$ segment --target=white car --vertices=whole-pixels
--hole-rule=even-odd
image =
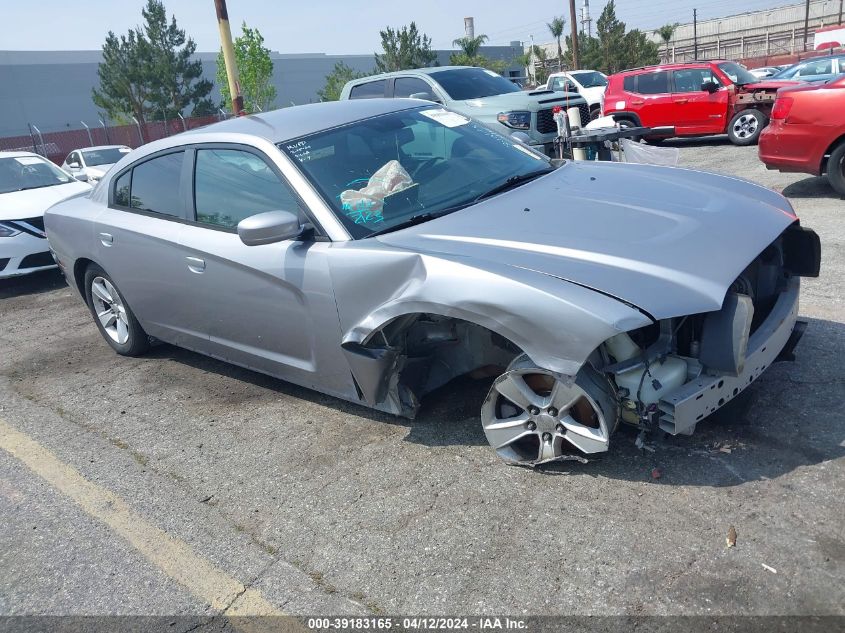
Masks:
[[[69,172],[78,180],[96,184],[108,170],[126,154],[132,150],[128,147],[121,145],[108,145],[76,149],[69,154],[61,167]]]
[[[56,266],[49,249],[44,230],[43,213],[52,205],[68,198],[91,191],[91,186],[76,180],[69,174],[39,155],[26,152],[0,152],[0,279],[35,272]]]
[[[781,71],[785,67],[773,66],[767,66],[750,70],[749,72],[754,76],[761,79],[770,77],[777,73]]]
[[[591,120],[600,117],[604,96],[607,85],[607,76],[603,73],[593,70],[575,70],[564,72],[554,73],[549,76],[546,87],[550,90],[579,93],[586,101],[589,107]]]

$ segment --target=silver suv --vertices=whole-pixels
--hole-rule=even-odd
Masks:
[[[520,131],[529,137],[529,144],[552,156],[553,142],[558,131],[553,116],[553,106],[578,107],[581,112],[581,120],[585,123],[590,120],[588,103],[579,94],[552,91],[544,88],[528,92],[507,79],[489,70],[475,67],[446,66],[401,71],[377,75],[350,81],[343,88],[340,99],[393,98],[418,98],[440,103],[452,110],[470,117],[492,129],[507,136]]]

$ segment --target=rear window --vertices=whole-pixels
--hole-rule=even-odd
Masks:
[[[658,94],[669,93],[669,73],[664,71],[655,72],[642,74],[637,76],[637,87],[636,92],[640,94]]]
[[[130,207],[169,216],[181,217],[183,213],[183,204],[180,192],[180,183],[184,152],[180,151],[175,153],[160,156],[144,162],[133,168],[131,178]],[[122,178],[117,181],[117,186],[122,186]],[[116,199],[122,194],[116,190],[115,195]]]
[[[385,90],[386,80],[379,80],[354,86],[351,90],[350,95],[350,99],[381,98],[385,96]]]
[[[623,86],[624,90],[628,92],[636,92],[636,76],[631,75],[631,76],[624,76]]]

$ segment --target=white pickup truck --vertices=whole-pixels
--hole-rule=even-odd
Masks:
[[[604,93],[607,86],[607,78],[605,74],[594,70],[576,70],[551,74],[547,82],[546,89],[555,91],[576,92],[583,96],[589,107],[590,119],[599,118],[604,98]]]

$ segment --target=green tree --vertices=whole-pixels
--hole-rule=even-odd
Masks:
[[[562,67],[563,63],[563,56],[561,44],[561,38],[562,38],[565,25],[565,19],[562,17],[555,17],[551,22],[547,24],[548,29],[555,39],[557,44],[557,54],[559,67]]]
[[[579,48],[581,67],[599,70],[608,74],[614,73],[628,68],[653,64],[659,61],[658,46],[647,38],[644,33],[638,30],[626,31],[626,24],[618,20],[615,13],[615,0],[609,0],[596,24],[596,37],[590,37],[582,31],[579,37]],[[564,55],[564,63],[572,64],[570,38],[566,37],[566,41],[569,48]]]
[[[460,49],[460,54],[462,54],[468,58],[474,58],[478,56],[481,46],[490,38],[483,34],[473,37],[466,36],[453,40],[452,44]]]
[[[382,54],[375,53],[376,69],[378,73],[411,69],[429,66],[436,58],[436,53],[431,50],[431,39],[424,34],[419,32],[414,21],[411,24],[395,30],[389,27],[380,32],[383,50]]]
[[[146,6],[142,9],[143,27],[132,29],[125,35],[118,37],[110,31],[103,46],[103,60],[98,68],[100,86],[92,91],[93,102],[114,117],[133,115],[141,122],[175,116],[192,106],[192,116],[214,110],[208,95],[214,85],[202,77],[202,63],[198,60],[192,60],[197,44],[178,27],[174,16],[168,23],[164,4],[159,0],[147,0]]]
[[[246,111],[267,110],[273,107],[277,92],[271,81],[274,67],[270,54],[270,49],[264,46],[264,39],[258,29],[249,28],[244,21],[242,25],[242,34],[234,39],[234,50],[239,72],[240,85]],[[220,88],[224,108],[231,104],[231,97],[222,49],[218,52],[216,80]]]
[[[679,24],[677,22],[673,24],[667,24],[662,26],[656,30],[656,34],[658,34],[665,45],[667,60],[669,56],[669,45]]]
[[[331,73],[325,77],[325,86],[316,92],[322,101],[335,101],[339,100],[343,86],[349,81],[369,75],[370,73],[359,72],[354,70],[343,62],[339,61],[335,65]]]
[[[548,59],[548,55],[545,49],[538,45],[534,45],[532,50],[535,61],[535,80],[538,85],[546,83],[548,81],[549,71],[546,65]]]

